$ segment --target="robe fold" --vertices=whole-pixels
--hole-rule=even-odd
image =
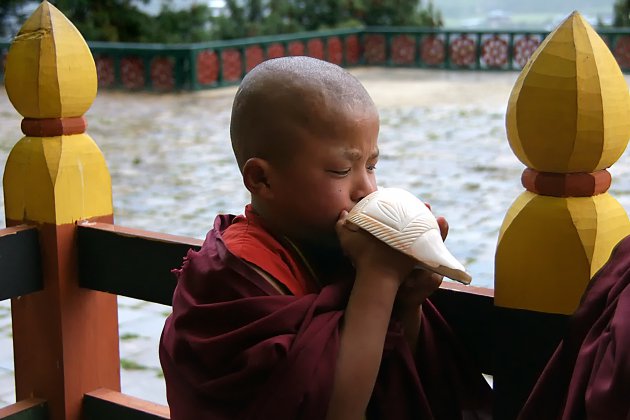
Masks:
[[[332,389],[340,338],[340,330],[353,279],[336,282],[317,289],[297,258],[258,226],[240,226],[237,235],[227,230],[228,245],[223,237],[227,228],[243,221],[233,216],[220,215],[199,252],[189,251],[181,270],[176,270],[178,282],[173,298],[173,314],[166,320],[160,343],[160,358],[167,386],[167,397],[173,419],[325,419]],[[399,322],[393,319],[388,331],[377,381],[366,415],[368,419],[465,419],[489,418],[491,391],[479,372],[459,346],[445,321],[430,303],[425,302],[417,355],[412,355]],[[270,274],[293,294],[284,294],[260,273],[261,269]],[[247,235],[249,243],[242,243],[242,235]]]
[[[572,420],[589,419],[600,420],[630,419],[630,235],[617,245],[608,261],[592,279],[577,310],[570,319],[566,335],[547,365],[518,417],[523,420],[538,419],[561,419]]]

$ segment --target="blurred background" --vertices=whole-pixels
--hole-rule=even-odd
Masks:
[[[381,25],[392,26],[422,26],[452,28],[552,29],[573,10],[579,10],[593,26],[628,26],[630,5],[629,0],[474,0],[232,0],[51,0],[53,4],[63,12],[79,29],[88,41],[180,43],[236,38],[324,29]],[[18,30],[22,22],[37,6],[39,2],[30,0],[1,0],[0,5],[0,37],[9,38]]]

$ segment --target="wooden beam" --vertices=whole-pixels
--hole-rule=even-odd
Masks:
[[[567,330],[569,315],[545,313],[520,309],[504,308],[496,306],[494,310],[494,340],[490,343],[488,348],[493,355],[493,377],[495,404],[494,411],[494,419],[515,419],[526,401],[539,377]]]
[[[36,397],[46,399],[51,420],[79,420],[83,395],[87,392],[102,387],[120,390],[120,367],[116,296],[79,287],[77,275],[76,224],[53,225],[41,222],[38,226],[42,260],[43,290],[12,300],[12,316],[16,398],[20,400]],[[104,216],[96,221],[112,222],[111,216]],[[17,225],[16,221],[7,220],[7,225]]]
[[[484,373],[493,374],[492,354],[490,346],[493,340],[493,330],[494,302],[492,289],[470,286],[465,286],[451,282],[444,281],[440,289],[430,297],[430,301],[434,304],[452,328],[463,346],[472,356]]]
[[[199,250],[203,241],[192,238],[151,232],[104,223],[88,223],[79,225],[78,232],[80,285],[83,287],[167,305],[172,305],[172,296],[177,280],[170,270],[180,267],[184,257],[189,249]]]
[[[2,273],[0,280],[0,300],[13,298],[37,291],[42,290],[42,278],[38,232],[34,226],[22,225],[0,229],[0,273]]]
[[[123,394],[112,390],[102,388],[85,394],[83,402],[83,418],[94,420],[109,420],[113,419],[122,420],[145,420],[170,419],[170,411],[168,407]]]
[[[176,281],[170,270],[179,267],[188,249],[199,249],[203,241],[186,237],[150,232],[103,223],[90,223],[78,225],[80,284],[85,287],[149,301],[170,305]],[[492,340],[493,289],[461,285],[445,281],[441,288],[431,299],[455,331],[464,345],[477,361],[484,373],[492,373],[492,353],[488,350]]]
[[[46,400],[35,398],[30,398],[32,399],[23,400],[0,409],[0,419],[5,420],[43,420],[48,419],[48,410]]]

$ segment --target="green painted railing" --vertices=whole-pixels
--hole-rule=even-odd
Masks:
[[[250,69],[266,59],[289,55],[307,55],[323,59],[344,66],[369,65],[467,70],[520,70],[537,47],[548,34],[547,30],[448,30],[411,27],[369,27],[362,29],[334,30],[201,43],[176,45],[91,42],[90,46],[96,62],[100,88],[165,91],[206,89],[238,83]],[[630,29],[602,29],[598,31],[613,53],[623,71],[630,71]],[[0,56],[5,58],[10,43],[0,43]]]

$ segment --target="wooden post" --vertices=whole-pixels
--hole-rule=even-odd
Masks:
[[[6,66],[5,86],[11,103],[23,117],[22,130],[25,135],[14,147],[8,158],[4,174],[5,209],[8,226],[24,223],[38,225],[40,236],[44,290],[12,300],[13,334],[17,401],[35,397],[47,400],[51,419],[80,419],[83,394],[102,387],[120,391],[120,372],[116,296],[79,288],[77,273],[76,222],[84,219],[113,222],[111,181],[103,155],[91,138],[85,133],[86,123],[83,115],[91,105],[96,95],[97,81],[95,65],[89,49],[79,32],[55,7],[44,1],[23,26],[11,45]]]
[[[515,155],[527,166],[521,179],[526,191],[519,196],[508,211],[500,231],[495,263],[495,302],[497,314],[495,352],[496,419],[513,419],[527,397],[533,385],[561,337],[568,316],[574,312],[590,279],[608,259],[614,246],[630,232],[630,223],[624,209],[607,191],[612,180],[606,169],[616,162],[624,151],[630,136],[630,99],[626,82],[614,58],[603,41],[579,13],[574,12],[549,35],[532,56],[517,80],[509,100],[506,119],[508,138]]]

